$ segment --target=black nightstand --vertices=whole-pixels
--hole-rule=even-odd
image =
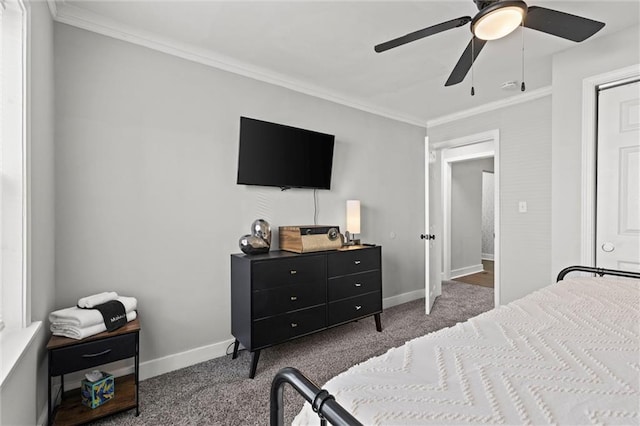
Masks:
[[[48,424],[71,425],[83,424],[95,419],[135,408],[137,417],[139,410],[138,386],[139,382],[139,335],[140,329],[139,320],[137,319],[128,323],[124,326],[112,332],[104,332],[81,340],[77,340],[53,335],[47,345],[48,355]],[[75,371],[86,370],[97,366],[129,358],[134,358],[134,374],[115,378],[115,397],[108,402],[94,409],[81,405],[80,389],[64,392],[64,375]],[[61,388],[62,398],[61,403],[53,413],[51,381],[53,376],[61,376]]]

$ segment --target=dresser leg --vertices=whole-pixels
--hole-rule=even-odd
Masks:
[[[376,330],[379,332],[383,331],[382,330],[381,322],[381,318],[379,313],[375,314],[374,313],[374,317],[376,326]]]
[[[259,358],[260,354],[260,350],[256,350],[256,351],[252,353],[252,358],[250,371],[249,378],[253,379],[255,376],[256,371]]]
[[[232,359],[236,359],[238,355],[239,344],[240,342],[236,339],[235,339],[233,352]]]

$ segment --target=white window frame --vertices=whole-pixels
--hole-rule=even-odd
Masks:
[[[28,125],[27,91],[28,71],[27,61],[28,39],[28,14],[23,0],[0,0],[1,16],[0,35],[0,179],[0,328],[6,329],[1,331],[22,329],[30,325],[28,289],[29,277],[27,265],[28,255],[28,218],[27,213],[28,191]]]

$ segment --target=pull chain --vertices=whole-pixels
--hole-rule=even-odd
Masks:
[[[475,36],[474,36],[471,41],[471,50],[472,54],[471,61],[471,83],[472,81],[471,90],[471,96],[475,96],[474,81],[474,54]]]
[[[526,90],[525,81],[524,82],[525,76],[525,61],[524,54],[525,50],[524,35],[525,31],[524,30],[524,19],[521,25],[522,39],[522,74],[521,91],[523,92]]]

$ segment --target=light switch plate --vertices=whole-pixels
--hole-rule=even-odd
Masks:
[[[518,207],[520,213],[526,213],[527,211],[527,202],[525,201],[520,201]]]

